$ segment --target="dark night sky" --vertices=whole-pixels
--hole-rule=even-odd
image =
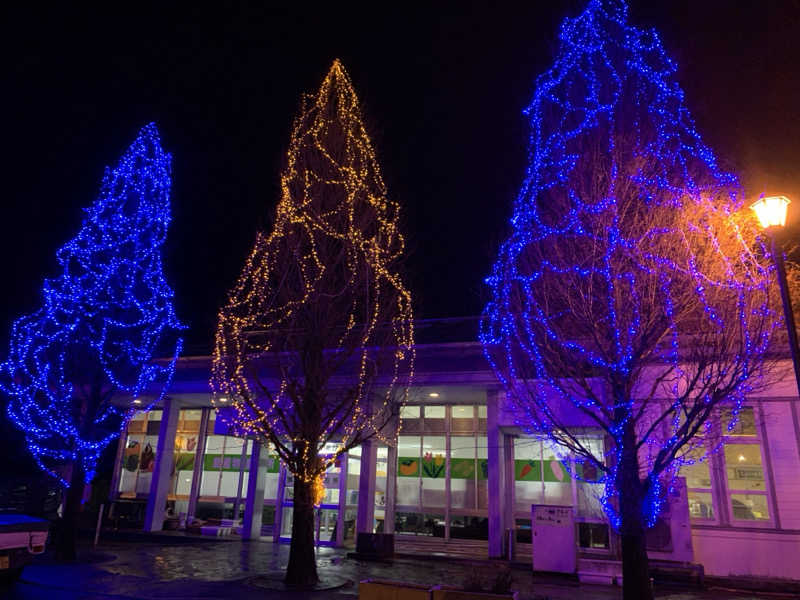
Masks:
[[[551,63],[559,21],[583,8],[583,1],[547,2],[533,0],[522,3],[432,3],[418,9],[402,2],[391,9],[330,3],[321,11],[306,3],[285,3],[273,8],[263,3],[217,3],[214,12],[200,3],[181,8],[112,2],[93,8],[70,6],[3,9],[2,161],[4,214],[0,242],[6,284],[0,307],[1,341],[13,317],[37,307],[42,276],[54,274],[56,249],[79,229],[82,207],[92,203],[105,165],[113,164],[144,123],[157,121],[165,147],[174,155],[173,222],[165,258],[169,280],[176,289],[179,315],[192,326],[187,339],[196,349],[210,343],[216,310],[237,275],[258,227],[268,227],[278,195],[278,174],[300,92],[315,90],[333,58],[341,57],[356,86],[391,194],[402,202],[409,249],[408,267],[418,315],[425,318],[479,314],[483,303],[482,278],[488,273],[525,166],[527,126],[520,112],[532,95],[534,78]],[[689,105],[706,142],[743,177],[748,193],[783,192],[795,198],[794,221],[800,214],[800,1],[657,1],[639,0],[630,8],[634,22],[659,28],[669,53],[677,60]]]

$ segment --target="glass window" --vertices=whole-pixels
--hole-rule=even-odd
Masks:
[[[360,447],[358,447],[358,453],[355,452],[355,448],[348,451],[347,466],[347,476],[346,497],[345,501],[347,505],[358,506],[358,499],[360,475],[361,464]]]
[[[444,515],[440,514],[430,514],[415,512],[403,512],[397,511],[395,519],[395,532],[404,535],[416,535],[434,537],[444,537],[445,531],[445,526]]]
[[[687,488],[711,488],[711,479],[708,459],[702,461],[698,461],[693,464],[686,464],[682,466],[680,474],[686,478],[686,482]]]
[[[345,456],[341,455],[326,469],[324,480],[325,494],[322,503],[328,505],[338,505],[339,501],[339,485],[341,473],[341,465]]]
[[[730,410],[725,410],[722,417],[723,427],[723,435],[734,436],[749,436],[753,437],[757,435],[754,411],[753,407],[745,407],[740,410],[737,420],[734,421]]]
[[[761,462],[761,455],[760,444],[725,444],[724,451],[728,485],[731,490],[750,490],[765,491],[764,475]]]
[[[544,488],[542,480],[542,449],[540,441],[532,438],[519,437],[514,439],[515,506],[517,511],[530,512],[532,504],[544,504]]]
[[[542,441],[542,472],[544,487],[545,504],[548,504],[565,506],[573,504],[572,493],[572,480],[567,469],[559,458],[559,453],[557,453],[549,441]]]
[[[450,464],[451,508],[477,508],[476,489],[476,459],[475,436],[454,436],[450,437],[451,452]]]
[[[701,492],[690,490],[688,492],[688,499],[690,518],[707,519],[714,519],[714,514],[712,496],[711,492]]]
[[[424,415],[426,419],[445,419],[445,406],[428,405],[424,407],[425,409]]]
[[[475,429],[475,420],[474,415],[475,411],[475,407],[470,405],[471,406],[451,406],[451,432],[464,433],[472,433]]]
[[[422,442],[421,475],[422,499],[422,507],[445,507],[446,469],[446,438],[442,436],[424,436]]]
[[[277,454],[269,454],[267,461],[267,470],[265,486],[265,501],[275,502],[277,498],[278,481],[280,476],[280,462]],[[266,448],[262,448],[262,451],[266,451]]]
[[[384,528],[386,497],[386,490],[388,466],[388,447],[381,445],[377,450],[376,476],[375,491],[374,526],[373,533],[382,533]]]
[[[609,533],[608,524],[602,523],[580,522],[578,526],[579,547],[587,549],[609,549]]]
[[[602,508],[601,499],[604,493],[604,485],[592,482],[598,481],[602,477],[602,473],[595,464],[588,461],[581,464],[575,464],[575,470],[579,478],[576,482],[577,501],[578,505],[577,510],[578,516],[589,519],[605,519],[604,512]],[[604,444],[601,438],[582,438],[581,442],[583,446],[604,463]]]
[[[122,496],[129,497],[148,494],[155,464],[155,457],[162,410],[153,410],[149,412],[137,412],[129,423],[125,433],[125,445],[121,462],[119,466],[120,472],[118,491]]]
[[[190,494],[197,446],[200,422],[203,410],[193,409],[179,410],[177,430],[174,447],[171,494],[172,498],[187,499]]]
[[[684,464],[681,468],[680,475],[685,477],[686,481],[690,518],[695,519],[715,519],[713,504],[710,461],[710,456],[702,460],[704,451],[702,447],[690,452],[684,460],[695,460],[694,464]]]
[[[418,506],[420,498],[420,485],[419,481],[421,468],[421,436],[404,436],[400,435],[398,439],[398,448],[397,453],[398,457],[397,474],[397,506]]]
[[[463,515],[451,515],[450,520],[450,539],[463,539],[488,540],[488,518],[484,517]]]
[[[405,405],[400,408],[400,417],[403,419],[416,419],[420,418],[420,406],[412,405]]]
[[[434,433],[445,433],[446,429],[445,406],[424,406],[424,431]]]
[[[747,520],[769,520],[769,513],[767,500],[767,496],[763,494],[749,494],[731,493],[732,514],[734,519]]]
[[[484,510],[488,509],[488,478],[489,472],[488,449],[488,441],[486,435],[478,435],[476,439],[477,462],[476,469],[478,508]]]

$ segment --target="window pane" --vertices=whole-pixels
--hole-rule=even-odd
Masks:
[[[424,436],[422,442],[421,476],[422,480],[422,506],[427,507],[445,507],[445,497],[446,469],[445,458],[446,449],[444,436]]]
[[[445,406],[424,406],[424,432],[441,433],[445,432]]]
[[[515,501],[515,510],[529,512],[532,504],[544,504],[544,487],[542,481],[542,467],[541,462],[542,450],[540,441],[530,438],[514,438]]]
[[[420,445],[422,439],[418,436],[398,436],[398,448],[397,483],[397,506],[417,506],[419,502],[419,485],[421,454]]]
[[[609,536],[608,525],[603,523],[594,523],[582,522],[578,524],[579,536],[579,545],[581,548],[604,549],[609,549]]]
[[[424,415],[426,419],[445,419],[445,406],[432,406],[428,405],[430,406],[425,406],[425,411]]]
[[[577,497],[577,512],[579,516],[601,519],[605,518],[600,499],[604,493],[604,485],[592,482],[599,480],[602,475],[597,466],[588,461],[582,464],[576,464],[575,469],[580,478],[576,483]],[[581,440],[584,447],[590,451],[593,455],[602,461],[604,457],[603,439],[586,437]]]
[[[270,500],[274,502],[276,500],[277,496],[278,481],[280,476],[280,464],[278,456],[274,454],[270,454],[267,459],[267,468],[265,488],[265,501]],[[266,448],[262,448],[262,452],[266,451]]]
[[[339,490],[342,460],[345,460],[345,455],[340,455],[333,464],[330,465],[325,472],[324,481],[325,494],[322,501],[323,504],[338,504],[339,500]]]
[[[475,429],[474,418],[475,406],[453,406],[451,409],[451,432],[468,433],[473,432]]]
[[[126,494],[135,494],[136,490],[136,480],[139,469],[141,454],[143,447],[144,435],[128,435],[123,455],[120,475],[118,492]],[[143,425],[138,429],[144,432],[144,421],[139,422]]]
[[[568,470],[560,460],[549,442],[543,442],[543,461],[542,466],[545,491],[545,501],[547,504],[560,505],[572,505],[573,501],[572,496],[572,491],[571,478]],[[563,456],[563,449],[561,453]]]
[[[735,423],[731,426],[732,419],[730,410],[723,412],[723,435],[738,436],[756,436],[757,434],[755,425],[754,412],[753,408],[749,407],[741,408]]]
[[[711,482],[708,460],[701,461],[703,462],[698,461],[691,465],[687,464],[681,468],[680,475],[686,478],[686,482],[687,488],[711,488]]]
[[[532,538],[531,519],[516,519],[516,541],[520,543],[524,543],[528,544],[532,543]]]
[[[477,483],[478,509],[488,509],[488,476],[489,472],[488,451],[488,441],[486,435],[480,435],[476,437],[477,463],[476,469],[477,473]]]
[[[700,492],[688,491],[688,498],[689,510],[691,518],[706,519],[713,519],[714,515],[712,498],[712,494],[709,492]]]
[[[358,505],[358,498],[361,462],[360,456],[355,455],[352,450],[348,454],[346,505]]]
[[[407,405],[400,408],[400,417],[403,419],[416,419],[420,418],[420,407],[413,405]]]
[[[475,436],[451,436],[451,445],[450,475],[451,479],[451,506],[455,508],[475,508],[476,504],[475,479],[476,481]]]
[[[182,409],[179,413],[178,431],[188,433],[197,433],[199,430],[200,421],[202,414],[202,410],[198,409]]]
[[[385,446],[379,446],[377,450],[377,460],[376,469],[374,522],[374,533],[383,533],[385,514],[387,474],[388,470],[388,448]]]
[[[450,519],[450,539],[465,539],[488,540],[488,518],[475,516],[452,515]]]
[[[444,516],[428,514],[405,512],[397,512],[395,519],[395,533],[402,534],[439,537],[444,537]]]
[[[766,490],[761,462],[760,444],[726,444],[724,448],[728,482],[730,490]]]
[[[767,502],[767,498],[765,495],[747,494],[732,494],[731,497],[733,514],[733,518],[745,520],[769,520],[769,514]]]

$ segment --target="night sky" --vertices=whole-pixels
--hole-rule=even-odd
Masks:
[[[529,1],[522,3],[430,3],[415,8],[404,3],[366,8],[330,1],[323,10],[306,3],[216,3],[217,11],[198,3],[179,8],[132,3],[3,9],[2,161],[4,214],[0,243],[6,282],[0,305],[2,357],[11,319],[38,306],[42,277],[55,274],[55,250],[78,231],[82,209],[94,200],[105,165],[113,164],[145,123],[155,120],[173,160],[172,228],[164,257],[168,279],[176,290],[179,316],[192,326],[187,335],[191,354],[210,346],[216,311],[237,275],[259,227],[268,229],[278,197],[278,176],[301,91],[315,91],[333,59],[340,57],[355,83],[391,195],[401,201],[408,244],[408,272],[419,318],[478,315],[486,298],[482,283],[501,240],[526,161],[527,125],[521,112],[532,95],[534,79],[551,64],[560,20],[581,10],[584,2]],[[679,71],[698,129],[723,161],[742,176],[748,194],[783,193],[795,198],[793,221],[800,213],[800,1],[640,1],[631,4],[632,21],[658,29]]]

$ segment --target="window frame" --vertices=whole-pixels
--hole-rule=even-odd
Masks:
[[[769,529],[775,527],[775,508],[771,491],[771,483],[764,437],[763,419],[758,403],[744,405],[741,410],[749,409],[753,411],[754,435],[727,434],[723,421],[722,415],[718,415],[722,436],[721,446],[715,456],[719,466],[718,472],[722,475],[719,487],[724,495],[728,518],[728,522],[731,526],[744,527],[753,527]],[[764,490],[745,490],[731,487],[728,478],[728,467],[724,449],[727,444],[734,445],[757,445],[759,449],[764,486]],[[769,515],[767,519],[743,519],[734,517],[733,504],[733,495],[756,495],[764,497]]]

